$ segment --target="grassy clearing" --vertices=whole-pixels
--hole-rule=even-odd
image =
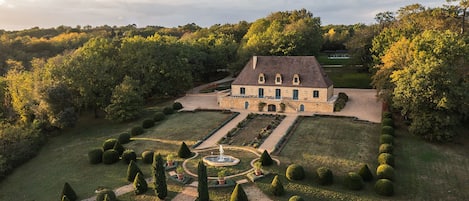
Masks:
[[[322,65],[348,65],[352,63],[353,62],[349,59],[329,59],[327,55],[328,54],[319,54],[321,55],[317,57],[318,62]]]
[[[334,87],[339,88],[358,88],[367,89],[371,88],[371,76],[372,75],[367,72],[362,72],[357,69],[359,68],[351,67],[343,67],[339,68],[326,68],[324,69],[328,76],[333,82],[334,83]]]
[[[111,165],[100,164],[96,165],[89,164],[87,154],[89,150],[95,147],[100,147],[104,140],[112,137],[116,137],[121,133],[129,130],[132,126],[140,125],[141,121],[119,124],[100,119],[88,118],[82,118],[75,128],[64,132],[59,136],[51,138],[47,144],[42,148],[38,156],[27,163],[18,168],[0,184],[0,200],[35,200],[40,201],[57,200],[64,183],[68,181],[77,193],[80,199],[88,198],[94,195],[94,190],[99,186],[115,188],[129,183],[125,180],[127,165],[121,162]],[[189,113],[173,114],[158,126],[145,131],[141,137],[156,137],[164,139],[188,139],[194,141],[200,138],[223,122],[230,115],[217,112],[203,112],[199,113]],[[139,154],[145,150],[156,150],[164,155],[177,152],[180,143],[166,143],[146,141],[134,141],[123,146],[133,149]],[[139,161],[137,163],[146,176],[151,176],[150,166]],[[177,127],[173,131],[171,127]],[[180,131],[179,127],[184,127]],[[182,130],[191,132],[181,132]]]

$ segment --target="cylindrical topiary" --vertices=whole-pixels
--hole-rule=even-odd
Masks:
[[[145,164],[149,164],[153,163],[154,152],[152,151],[146,151],[142,152],[142,160]]]
[[[153,120],[156,122],[164,120],[165,116],[166,115],[162,112],[156,112],[153,117]]]
[[[280,196],[284,194],[284,189],[283,185],[280,180],[277,174],[272,181],[271,184],[270,189],[271,193],[275,196]]]
[[[273,161],[270,155],[267,151],[268,150],[264,150],[264,151],[261,156],[260,159],[262,166],[269,166],[273,164]]]
[[[116,150],[112,149],[104,151],[103,156],[103,163],[106,164],[112,164],[118,161],[119,159],[119,154]]]
[[[394,158],[392,154],[386,153],[381,153],[380,155],[379,153],[378,159],[378,163],[381,164],[387,164],[391,166],[394,166]]]
[[[290,197],[288,201],[303,201],[305,200],[301,197],[297,195],[293,195],[295,196]]]
[[[88,152],[89,163],[90,162],[92,164],[97,164],[102,162],[103,150],[100,148],[96,148]]]
[[[208,185],[207,170],[206,166],[205,166],[203,161],[199,161],[198,166],[198,190],[198,200],[201,201],[209,201],[209,194]]]
[[[156,124],[155,123],[153,119],[146,119],[144,120],[143,120],[142,124],[142,128],[147,129],[152,127]]]
[[[362,178],[365,181],[369,181],[373,180],[373,176],[367,164],[363,164],[360,168],[358,173]]]
[[[122,155],[122,160],[127,164],[128,164],[132,161],[133,161],[137,162],[136,161],[137,156],[134,150],[128,149],[124,151]]]
[[[317,182],[321,185],[329,185],[333,183],[333,174],[331,170],[325,167],[319,167],[316,172],[317,174]]]
[[[186,142],[182,142],[182,143],[178,151],[178,156],[181,158],[190,158],[192,155],[192,153],[189,148],[185,143]]]
[[[345,178],[344,183],[347,188],[351,190],[360,190],[363,188],[364,184],[362,177],[357,173],[353,172],[349,172]]]
[[[174,113],[174,109],[171,107],[166,107],[163,109],[163,113],[166,115],[169,115]]]
[[[383,118],[382,121],[382,126],[389,126],[393,127],[394,125],[393,120],[390,118]]]
[[[383,126],[382,129],[382,134],[386,134],[394,136],[394,128],[390,126]]]
[[[289,165],[286,171],[286,177],[290,180],[301,180],[305,178],[305,173],[303,167],[297,164],[293,164]]]
[[[376,172],[376,175],[378,179],[386,179],[393,180],[394,178],[394,170],[392,166],[385,164],[381,164],[383,165],[379,165]]]
[[[96,201],[117,201],[116,194],[110,189],[102,189],[104,190],[100,190],[97,194]]]
[[[105,151],[110,149],[114,149],[113,148],[115,144],[118,140],[114,138],[110,138],[112,139],[108,139],[104,141],[102,147],[104,152]]]
[[[139,126],[136,126],[132,128],[130,132],[131,132],[131,136],[136,136],[144,133],[144,129],[143,128]]]
[[[230,197],[230,201],[248,201],[247,195],[246,194],[244,190],[240,184],[236,184],[236,185]]]
[[[118,138],[118,140],[121,144],[125,144],[130,142],[130,133],[124,132],[126,133],[121,133]]]
[[[177,111],[178,110],[182,109],[183,107],[183,105],[179,102],[174,102],[173,105],[173,109]]]
[[[134,189],[134,193],[137,195],[143,194],[144,193],[148,190],[148,186],[146,181],[145,180],[143,175],[139,173],[137,173],[133,182]]]
[[[374,188],[375,188],[375,192],[380,195],[387,196],[392,196],[394,193],[393,183],[391,180],[385,179],[380,179],[376,181]]]
[[[116,141],[116,142],[113,148],[115,150],[119,153],[119,156],[121,156],[125,150],[125,148],[121,145],[119,141]]]
[[[380,144],[393,144],[394,139],[392,135],[384,134],[383,133],[380,137]]]
[[[386,144],[381,144],[379,148],[379,154],[383,153],[387,153],[392,154],[393,152],[393,145],[389,144],[384,143]]]

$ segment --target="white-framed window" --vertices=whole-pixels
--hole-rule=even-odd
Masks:
[[[277,73],[275,79],[275,84],[282,84],[282,78],[281,74]]]
[[[245,88],[243,87],[240,88],[240,93],[241,95],[245,95]]]
[[[258,83],[260,84],[264,84],[265,82],[265,75],[262,73],[260,73],[258,79]]]
[[[300,79],[298,74],[294,74],[292,83],[294,84],[292,85],[299,85],[300,83]]]

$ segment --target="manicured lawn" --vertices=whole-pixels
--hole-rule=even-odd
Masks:
[[[322,65],[347,65],[351,64],[351,60],[349,59],[329,59],[327,55],[328,54],[321,54],[321,55],[317,57],[318,62]]]
[[[88,118],[82,118],[76,128],[65,131],[57,137],[52,137],[42,149],[37,157],[18,168],[0,184],[0,200],[36,200],[40,201],[57,200],[63,187],[64,182],[68,182],[77,193],[80,199],[84,199],[94,195],[94,190],[99,186],[114,188],[128,184],[126,178],[127,164],[121,162],[111,165],[98,164],[94,165],[89,164],[87,154],[90,149],[101,146],[104,139],[115,138],[121,133],[128,130],[132,127],[141,124],[141,119],[134,122],[119,124],[100,119]],[[180,144],[179,140],[184,139],[194,142],[222,123],[231,114],[223,114],[219,112],[198,112],[196,113],[184,113],[171,115],[159,125],[146,131],[138,137],[157,138],[168,140],[164,142],[135,141],[123,146],[134,149],[139,156],[143,150],[154,150],[164,155],[177,152]],[[140,161],[136,162],[147,177],[151,176],[150,166]]]
[[[342,67],[338,68],[326,68],[324,69],[329,78],[333,81],[334,85],[334,87],[339,88],[358,88],[367,89],[371,88],[371,76],[372,75],[367,72],[362,72],[357,70],[357,68],[353,67]]]

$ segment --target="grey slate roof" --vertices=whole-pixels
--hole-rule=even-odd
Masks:
[[[327,76],[322,68],[314,56],[254,56],[249,61],[232,84],[237,85],[281,86],[288,87],[302,87],[323,88],[327,88],[333,84],[331,80]],[[293,85],[293,78],[295,74],[299,74],[300,81],[300,85]],[[282,77],[282,84],[275,84],[275,77],[277,73],[280,73]],[[265,77],[265,84],[259,84],[258,82],[259,74],[263,73]]]

